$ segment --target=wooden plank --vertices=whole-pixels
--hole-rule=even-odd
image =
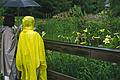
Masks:
[[[86,49],[81,47],[80,49],[80,46],[76,45],[73,45],[65,43],[60,42],[48,41],[45,40],[45,45],[46,49],[53,50],[61,52],[65,52],[70,54],[82,56],[89,56],[90,54],[89,55],[90,51],[89,53],[90,49]]]
[[[79,80],[75,78],[61,73],[55,72],[57,71],[48,70],[48,74],[49,80]]]
[[[120,65],[120,50],[115,50],[103,48],[92,47],[88,46],[84,46],[73,44],[71,44],[60,42],[48,40],[45,40],[45,43],[46,49],[58,51],[67,53],[68,54],[76,55],[81,56],[88,57],[96,59],[105,60],[103,61],[108,61],[116,63],[119,63]]]
[[[95,59],[99,59],[105,61],[114,62],[115,63],[119,63],[120,65],[120,53],[111,52],[98,50],[92,50],[90,51],[91,53],[90,57]]]

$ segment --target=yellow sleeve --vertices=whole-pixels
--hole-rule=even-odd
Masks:
[[[43,80],[47,80],[47,70],[46,72],[47,66],[46,62],[45,51],[44,44],[43,40],[39,34],[39,48],[40,52],[39,50],[40,54],[40,73],[39,77],[41,77],[38,79]]]
[[[21,41],[21,36],[19,39],[17,51],[16,56],[16,66],[19,71],[22,71],[22,62],[21,49],[21,44],[22,46]]]
[[[46,62],[41,62],[40,69],[40,80],[47,80],[47,73],[46,69],[47,67]]]
[[[45,61],[46,63],[46,58],[44,45],[44,44],[43,40],[40,35],[39,42],[39,48],[40,52],[39,50],[40,54],[40,61]]]

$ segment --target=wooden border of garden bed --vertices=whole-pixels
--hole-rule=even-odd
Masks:
[[[81,56],[88,57],[95,59],[106,61],[107,61],[120,64],[120,50],[115,50],[103,48],[92,47],[88,46],[84,46],[73,44],[66,43],[62,42],[60,42],[49,40],[43,40],[45,41],[45,45],[46,49],[55,51],[64,52],[68,54]]]
[[[55,41],[49,40],[44,40],[46,49],[56,51],[63,52],[68,54],[81,56],[88,57],[95,59],[106,61],[107,61],[120,64],[120,50],[115,50],[103,48],[92,47],[88,46],[83,46],[74,44],[70,44],[68,43]],[[51,70],[48,70],[48,75],[51,79],[49,80],[79,80],[73,77],[62,74]]]
[[[55,71],[49,70],[48,71],[49,80],[78,80],[76,78],[63,74]]]

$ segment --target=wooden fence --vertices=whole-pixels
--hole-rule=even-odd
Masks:
[[[62,52],[66,52],[68,54],[81,56],[88,57],[95,59],[106,61],[112,62],[115,63],[120,64],[120,50],[115,50],[103,48],[92,47],[88,46],[84,46],[73,44],[71,44],[60,42],[49,40],[44,40],[45,42],[46,49],[51,50]],[[50,70],[48,70],[48,76],[52,77],[51,78],[51,80],[77,80],[77,79],[63,74]]]

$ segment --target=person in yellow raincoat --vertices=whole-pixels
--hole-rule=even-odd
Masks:
[[[47,67],[46,63],[45,52],[43,40],[39,34],[39,33],[34,31],[33,28],[34,30],[34,17],[30,16],[25,16],[22,21],[23,30],[22,31],[20,34],[19,39],[17,51],[16,58],[16,66],[19,71],[21,71],[21,80],[47,80],[47,73],[46,71]]]

